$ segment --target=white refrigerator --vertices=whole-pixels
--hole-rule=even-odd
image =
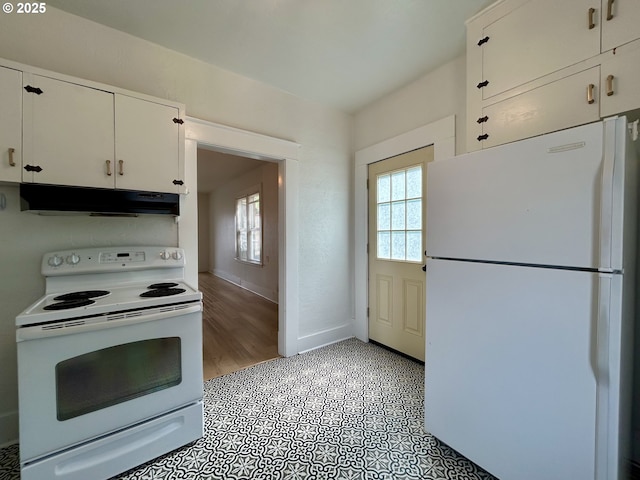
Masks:
[[[629,445],[632,350],[636,292],[635,281],[637,215],[638,155],[629,137],[626,118],[620,117],[431,163],[427,171],[425,430],[502,480],[623,480]]]

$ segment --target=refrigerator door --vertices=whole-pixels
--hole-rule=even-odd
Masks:
[[[618,476],[595,476],[595,470],[615,472],[617,453],[616,387],[618,383],[615,362],[620,350],[609,346],[619,341],[619,320],[610,316],[609,311],[619,311],[619,295],[599,300],[609,287],[600,288],[603,278],[620,276],[568,270],[428,259],[427,270],[425,391],[425,426],[428,431],[502,480],[521,480],[614,479]],[[610,465],[597,465],[596,458],[605,462],[609,459]]]
[[[431,163],[427,168],[427,255],[434,257],[471,259],[512,263],[550,265],[606,270],[614,268],[610,253],[601,259],[601,247],[611,252],[612,237],[613,212],[621,209],[621,196],[614,197],[612,191],[622,191],[624,159],[616,157],[615,142],[608,142],[604,153],[604,121]],[[618,176],[614,174],[614,162],[620,162],[616,165]],[[625,123],[625,118],[612,120]]]

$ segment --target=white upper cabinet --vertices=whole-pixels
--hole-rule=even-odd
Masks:
[[[602,0],[601,18],[602,30],[602,51],[605,52],[634,40],[640,38],[640,1],[636,0]]]
[[[21,131],[22,125],[22,72],[7,68],[0,67],[0,181],[19,182],[21,178],[22,148],[22,135]]]
[[[91,82],[73,81],[24,72],[22,80],[23,134],[22,182],[176,193],[186,192],[184,181],[184,107],[145,96],[109,90]]]
[[[467,22],[467,152],[595,121],[603,117],[640,109],[640,93],[636,87],[640,73],[640,0],[499,0]]]
[[[604,54],[601,66],[600,93],[600,117],[605,117],[628,111],[640,109],[640,39]]]
[[[594,20],[589,22],[589,9],[595,7],[599,7],[599,0],[538,0],[525,3],[508,14],[485,26],[478,42],[485,41],[475,49],[482,51],[482,79],[476,83],[487,82],[485,86],[480,88],[485,99],[598,54],[600,50],[599,17],[595,8],[591,16]]]
[[[38,183],[109,188],[113,186],[113,177],[108,175],[109,164],[114,162],[114,130],[113,93],[24,72],[23,104],[24,108],[23,119],[24,130],[23,181]]]
[[[119,94],[115,95],[116,131],[116,187],[123,189],[138,189],[150,191],[178,193],[182,191],[183,180],[180,150],[180,141],[183,125],[178,108]]]

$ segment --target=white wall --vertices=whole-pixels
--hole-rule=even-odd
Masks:
[[[209,254],[210,262],[210,271],[216,275],[232,282],[269,299],[274,302],[278,301],[278,163],[263,162],[263,165],[244,174],[230,181],[210,194],[210,234],[211,242]],[[235,261],[235,203],[238,196],[253,186],[261,186],[262,193],[261,204],[263,219],[263,265],[259,266]]]
[[[354,129],[354,150],[357,151],[374,144],[452,115],[456,116],[456,154],[466,151],[465,143],[466,133],[466,57],[463,55],[427,74],[417,80],[361,109],[355,116]]]
[[[210,197],[209,193],[199,193],[198,194],[198,272],[206,272],[210,271],[210,258],[209,254],[210,248],[210,210],[209,205]]]
[[[184,103],[190,116],[294,141],[300,144],[299,179],[299,334],[309,346],[320,332],[344,330],[352,315],[350,273],[351,258],[350,237],[350,195],[352,116],[294,96],[265,85],[48,6],[45,15],[0,15],[0,57],[15,61]],[[5,414],[14,419],[17,406],[15,351],[13,324],[15,315],[43,293],[43,284],[37,270],[42,253],[53,248],[107,244],[177,242],[175,226],[159,220],[158,225],[137,219],[127,220],[112,228],[103,227],[99,220],[86,217],[65,220],[60,223],[44,218],[23,221],[23,215],[16,213],[14,197],[12,211],[0,212],[2,218],[11,218],[13,222],[0,224],[2,267],[0,279],[0,357],[6,360],[0,371],[0,423]],[[14,434],[0,425],[0,442]]]

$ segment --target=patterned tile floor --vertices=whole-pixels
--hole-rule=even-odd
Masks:
[[[351,339],[301,355],[272,361],[205,382],[205,436],[200,440],[114,478],[119,480],[220,479],[291,480],[314,479],[363,479],[494,480],[492,476],[423,431],[423,409],[424,367],[377,346]],[[13,480],[19,478],[17,461],[18,447],[14,446],[0,451],[0,480]]]

